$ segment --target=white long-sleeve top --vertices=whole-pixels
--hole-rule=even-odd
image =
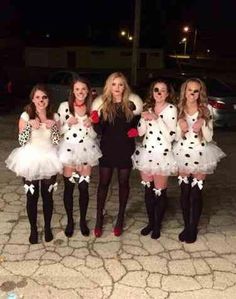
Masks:
[[[64,140],[70,143],[81,143],[84,138],[89,137],[93,139],[96,138],[97,135],[92,126],[88,128],[84,126],[84,122],[88,117],[87,115],[81,116],[75,113],[75,118],[77,119],[78,123],[70,126],[68,125],[67,121],[72,115],[69,110],[69,107],[68,102],[62,102],[59,107],[58,109],[58,113],[60,120],[60,131],[63,136],[64,134]]]
[[[171,148],[171,144],[175,139],[176,130],[177,116],[177,111],[176,107],[172,104],[168,104],[160,114],[156,120],[145,120],[141,118],[138,125],[138,130],[139,136],[145,135],[143,141],[143,146],[150,147],[152,148],[157,146],[164,147],[169,149]]]
[[[201,129],[201,135],[198,134],[193,131],[193,126],[196,121],[197,121],[199,112],[198,111],[192,115],[190,115],[186,114],[186,118],[185,119],[188,125],[188,132],[183,135],[181,129],[179,125],[179,121],[177,124],[176,134],[176,138],[175,138],[177,142],[182,142],[184,147],[193,147],[194,145],[198,145],[202,143],[203,142],[211,142],[213,137],[213,114],[212,107],[208,104],[208,108],[210,112],[210,118],[208,122],[206,123],[205,119]]]

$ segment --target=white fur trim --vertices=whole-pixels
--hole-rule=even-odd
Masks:
[[[136,115],[140,115],[143,110],[143,102],[140,97],[136,94],[130,94],[129,101],[133,102],[135,106],[135,110],[132,112]],[[99,115],[102,108],[103,103],[102,96],[98,96],[93,102],[91,107],[91,111],[96,110],[98,111]]]
[[[91,111],[95,111],[94,110],[98,111],[99,116],[100,114],[100,112],[102,108],[103,104],[102,96],[97,97],[92,103],[91,110]]]
[[[130,94],[129,100],[134,103],[135,107],[135,110],[132,112],[136,115],[142,114],[141,113],[143,110],[143,102],[140,97],[136,94]]]

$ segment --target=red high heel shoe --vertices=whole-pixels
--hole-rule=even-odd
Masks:
[[[115,227],[113,230],[114,235],[117,237],[118,237],[122,234],[123,230],[121,227]]]
[[[101,236],[103,232],[102,233],[102,228],[95,227],[94,232],[95,237],[97,238],[101,237]]]

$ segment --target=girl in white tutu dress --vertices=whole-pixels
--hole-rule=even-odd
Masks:
[[[59,148],[59,157],[64,166],[63,176],[64,174],[64,204],[67,215],[67,225],[65,229],[65,234],[67,237],[71,237],[74,231],[73,210],[73,194],[75,183],[77,183],[79,188],[80,224],[81,233],[85,236],[89,236],[89,229],[86,222],[86,217],[89,198],[88,188],[92,167],[98,164],[98,160],[101,156],[101,153],[98,144],[95,131],[93,129],[89,116],[91,101],[91,90],[89,82],[84,78],[78,78],[72,82],[71,89],[68,101],[61,103],[59,107],[58,112],[60,118],[61,132],[64,136]]]
[[[29,239],[31,244],[38,243],[37,218],[37,204],[39,196],[39,186],[41,183],[41,193],[43,201],[43,209],[45,225],[45,241],[48,242],[53,239],[51,228],[51,221],[53,209],[53,190],[56,186],[56,174],[62,172],[62,166],[57,154],[57,146],[60,136],[57,127],[58,116],[51,111],[51,106],[47,89],[41,84],[34,86],[30,94],[31,101],[26,107],[25,111],[21,114],[19,122],[19,142],[22,147],[14,149],[5,162],[7,167],[19,176],[23,177],[25,191],[27,198],[27,212],[30,224],[31,231]]]
[[[207,104],[207,97],[205,84],[199,78],[192,78],[183,83],[181,87],[177,130],[176,137],[176,143],[174,146],[174,153],[179,169],[179,183],[181,190],[181,204],[184,222],[184,229],[179,235],[179,240],[183,242],[192,243],[196,241],[198,231],[197,230],[198,225],[202,209],[202,188],[207,174],[213,173],[220,159],[225,156],[221,149],[212,141],[213,133],[213,123],[212,110],[211,106]]]
[[[145,203],[149,222],[148,225],[141,230],[141,235],[147,235],[152,231],[151,238],[156,239],[160,238],[160,233],[161,223],[165,212],[167,201],[166,191],[167,191],[168,176],[177,174],[177,166],[172,151],[172,143],[175,139],[175,135],[177,119],[177,110],[175,106],[169,103],[173,98],[174,91],[170,85],[165,80],[157,80],[151,84],[148,97],[145,108],[146,112],[144,112],[138,126],[138,131],[140,136],[144,136],[142,145],[137,146],[135,152],[132,157],[134,169],[135,168],[141,171],[142,183],[145,187]]]

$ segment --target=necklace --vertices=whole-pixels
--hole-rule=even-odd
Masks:
[[[85,103],[79,104],[75,102],[74,101],[74,106],[77,107],[82,107],[86,104]]]

